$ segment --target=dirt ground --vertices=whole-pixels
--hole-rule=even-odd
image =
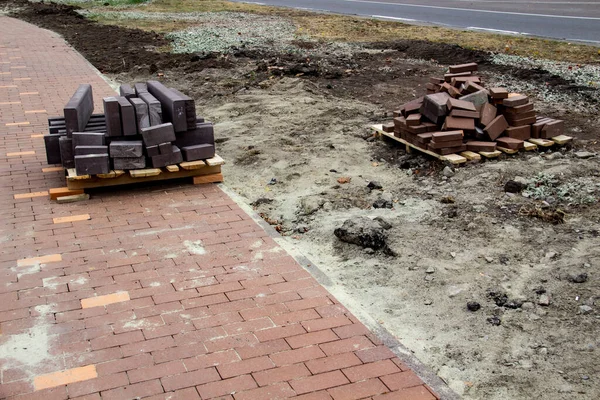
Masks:
[[[333,283],[327,288],[349,307],[372,316],[464,399],[596,399],[600,397],[599,337],[600,300],[600,229],[600,165],[598,157],[579,159],[575,151],[600,151],[599,105],[589,90],[541,70],[526,70],[489,64],[486,54],[445,45],[408,41],[371,44],[344,58],[314,50],[311,59],[296,56],[240,51],[226,55],[175,55],[156,52],[167,43],[160,35],[88,23],[66,6],[19,3],[18,17],[61,33],[98,68],[118,83],[154,79],[159,72],[165,81],[196,98],[198,112],[215,123],[218,152],[228,163],[223,167],[227,186],[239,195],[327,274]],[[374,138],[370,125],[388,120],[392,109],[422,93],[429,76],[442,74],[447,64],[478,61],[486,83],[493,84],[497,75],[512,76],[518,90],[519,81],[551,89],[586,107],[584,113],[571,111],[568,104],[553,102],[529,92],[536,102],[536,109],[546,115],[565,119],[568,134],[578,137],[573,147],[554,151],[525,153],[448,170],[437,160],[405,152],[403,148]],[[346,219],[381,216],[393,226],[388,231],[388,244],[395,256],[341,242],[332,234]],[[510,178],[532,184],[526,195],[505,193],[504,186]],[[392,208],[372,208],[378,198],[390,204]],[[468,311],[467,302],[480,302],[479,311]],[[383,189],[370,190],[366,185],[376,180]],[[350,183],[337,183],[343,177],[351,178]]]

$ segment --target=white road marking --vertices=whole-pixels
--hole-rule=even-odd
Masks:
[[[480,30],[492,32],[497,33],[507,34],[518,35],[529,35],[528,33],[512,31],[495,29],[478,27],[468,27],[465,29],[474,30]]]
[[[474,12],[496,14],[498,14],[528,16],[552,18],[572,19],[591,20],[600,20],[600,18],[594,17],[566,16],[543,14],[528,13],[510,12],[498,11],[484,10],[461,8],[448,7],[408,4],[379,1],[359,0],[338,0],[338,1],[355,3],[376,4],[409,7],[435,9],[448,10]]]
[[[413,19],[403,18],[389,16],[373,15],[370,17],[374,18],[385,19],[389,19],[401,21],[411,22],[415,22],[417,20]]]

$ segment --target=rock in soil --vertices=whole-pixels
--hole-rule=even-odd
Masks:
[[[550,304],[550,296],[546,294],[542,294],[539,299],[538,302],[539,305],[544,306],[549,306]]]
[[[515,180],[510,180],[506,182],[504,189],[505,192],[512,193],[519,193],[524,189],[524,185],[520,182],[514,181]]]
[[[501,319],[497,316],[490,316],[492,317],[488,317],[487,320],[489,323],[495,326],[497,326],[501,325]]]
[[[477,302],[472,301],[467,303],[467,309],[470,311],[474,312],[478,311],[481,307],[481,305]]]
[[[574,283],[583,283],[587,281],[588,279],[588,274],[586,273],[581,273],[579,274],[573,274],[569,275],[568,280]]]
[[[374,190],[381,189],[383,188],[381,184],[379,182],[375,181],[371,181],[367,186],[370,190]]]
[[[336,228],[334,232],[335,236],[341,240],[348,243],[355,244],[362,247],[371,248],[375,250],[388,248],[386,242],[387,236],[382,226],[378,222],[366,217],[357,217],[346,220],[340,228]]]

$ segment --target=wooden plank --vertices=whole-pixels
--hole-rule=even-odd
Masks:
[[[564,135],[560,135],[558,136],[550,138],[555,142],[555,143],[560,145],[564,145],[572,141],[573,139],[573,137],[568,136]]]
[[[222,165],[225,163],[224,161],[219,155],[215,154],[215,156],[211,158],[206,160],[206,164],[209,166],[217,166]]]
[[[109,179],[116,178],[126,173],[125,172],[124,170],[111,170],[109,173],[105,174],[98,174],[95,176],[101,179]]]
[[[70,188],[71,187],[64,187],[60,188],[52,188],[48,190],[49,195],[51,200],[55,200],[59,197],[69,196],[74,195],[79,195],[84,193],[83,190]]]
[[[197,184],[216,183],[223,182],[223,177],[222,173],[216,173],[218,174],[213,174],[201,176],[193,177],[193,182],[196,186]]]
[[[176,165],[170,165],[165,167],[168,172],[175,172],[179,171],[179,167]]]
[[[474,152],[470,151],[464,151],[459,154],[467,159],[467,160],[472,161],[479,161],[481,160],[481,156],[478,154]]]
[[[500,146],[497,146],[497,150],[498,150],[507,154],[514,154],[518,153],[518,150],[505,148]]]
[[[532,151],[537,149],[537,145],[534,144],[527,141],[525,141],[524,144],[524,150],[527,151]]]
[[[407,147],[407,152],[410,152],[409,149],[414,149],[418,151],[436,158],[442,161],[447,161],[453,164],[460,164],[468,162],[467,158],[457,154],[444,155],[440,155],[434,152],[424,149],[418,147],[400,138],[396,137],[391,133],[386,132],[378,128],[382,128],[381,124],[377,125],[372,125],[372,127],[380,136],[382,135],[388,138],[404,145]]]
[[[497,150],[493,152],[479,152],[479,154],[486,158],[496,158],[502,154],[502,152]]]
[[[161,169],[157,168],[153,168],[149,169],[129,170],[129,173],[132,178],[139,178],[156,176],[161,174],[162,173]]]
[[[207,164],[203,161],[201,160],[197,160],[199,161],[183,162],[178,165],[183,169],[188,170],[193,170],[202,168],[206,167]]]
[[[528,140],[528,141],[538,146],[543,147],[550,147],[554,145],[556,143],[555,142],[551,140],[541,139],[532,138]]]
[[[59,197],[56,199],[58,203],[68,203],[89,200],[90,196],[91,195],[87,194],[83,193],[84,194],[75,195],[63,196]]]
[[[67,180],[83,180],[90,179],[91,177],[91,175],[84,175],[78,176],[76,172],[75,168],[69,168],[65,171],[67,171]]]
[[[138,178],[134,178],[127,174],[122,175],[113,179],[100,179],[95,176],[87,180],[77,180],[67,181],[67,186],[71,189],[81,189],[116,186],[131,184],[136,184],[153,181],[165,181],[182,178],[189,178],[199,176],[215,174],[221,173],[221,166],[212,167],[208,167],[189,171],[181,169],[177,172],[167,173],[162,173],[158,175]]]

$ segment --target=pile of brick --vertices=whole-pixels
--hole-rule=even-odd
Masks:
[[[444,155],[466,151],[481,152],[495,152],[498,147],[515,151],[524,147],[524,142],[532,138],[547,139],[561,135],[564,130],[564,121],[536,116],[533,104],[527,96],[515,93],[509,93],[506,89],[497,87],[485,88],[480,77],[476,75],[478,68],[476,63],[450,66],[443,78],[430,78],[426,95],[403,105],[399,110],[395,111],[393,123],[384,124],[383,129],[420,148]]]
[[[213,124],[196,115],[194,100],[173,88],[168,88],[158,81],[150,81],[133,85],[120,85],[120,96],[103,98],[104,114],[94,114],[92,87],[86,84],[80,86],[64,108],[64,117],[48,118],[49,134],[44,136],[48,164],[61,164],[66,168],[75,168],[77,175],[92,175],[109,173],[111,169],[120,170],[128,170],[165,167],[183,162],[209,159],[215,155]]]

